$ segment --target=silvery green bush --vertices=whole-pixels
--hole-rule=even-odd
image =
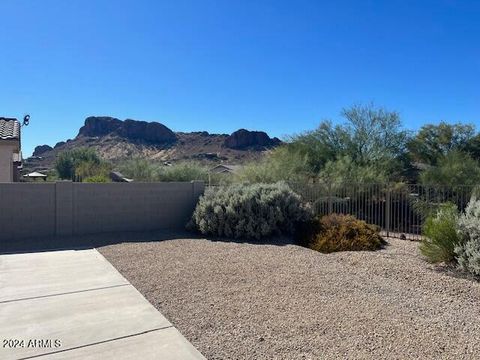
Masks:
[[[295,194],[284,182],[274,184],[258,184],[248,185],[236,184],[215,189],[208,189],[200,199],[194,212],[190,226],[204,234],[230,238],[251,238],[258,239],[272,235],[285,234],[292,234],[297,223],[309,219],[311,215],[310,211],[302,203],[299,195]]]
[[[462,239],[461,243],[455,247],[455,251],[458,263],[460,268],[469,272],[475,275],[480,275],[480,201],[476,198],[472,198],[466,208],[464,213],[458,218],[458,230],[459,234]]]

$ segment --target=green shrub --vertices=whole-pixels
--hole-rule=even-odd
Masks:
[[[104,183],[111,182],[111,181],[107,176],[103,175],[94,175],[96,176],[91,176],[83,179],[83,182],[88,183]]]
[[[344,156],[332,161],[328,161],[318,176],[327,183],[340,185],[341,184],[366,183],[383,183],[387,182],[388,177],[385,170],[388,166],[361,165],[356,162],[349,156]]]
[[[202,180],[208,183],[208,174],[209,172],[207,168],[195,162],[190,162],[186,161],[188,162],[183,162],[169,166],[164,166],[159,168],[159,181],[183,181]]]
[[[457,151],[449,151],[446,155],[439,158],[436,166],[432,166],[421,172],[420,177],[421,183],[425,185],[447,186],[458,191],[462,191],[464,185],[473,186],[480,182],[480,166],[477,160],[473,159],[468,153]]]
[[[281,181],[296,181],[300,182],[307,181],[309,177],[307,165],[307,156],[294,151],[285,146],[280,146],[268,152],[263,158],[262,158],[246,164],[235,176],[235,181],[239,183],[275,183]]]
[[[159,164],[155,164],[148,160],[140,158],[135,158],[122,163],[118,166],[121,173],[125,176],[132,179],[137,182],[149,182],[158,180],[158,174]]]
[[[83,179],[84,183],[87,178],[102,178],[108,179],[108,175],[112,169],[112,165],[104,161],[97,162],[91,161],[81,161],[76,167],[74,172],[76,177]]]
[[[201,197],[194,212],[190,226],[204,234],[212,235],[230,238],[251,238],[258,239],[275,234],[293,233],[297,223],[308,219],[310,215],[309,210],[303,206],[299,196],[295,193],[284,183],[275,184],[233,185],[222,187],[216,190],[208,189],[205,195]]]
[[[472,198],[466,208],[464,214],[461,215],[458,220],[458,231],[462,240],[455,248],[455,253],[457,257],[457,261],[460,268],[469,272],[475,275],[480,275],[480,201],[475,198]]]
[[[168,182],[183,181],[202,180],[208,183],[209,177],[209,169],[199,163],[191,161],[188,161],[176,163],[170,166],[166,166],[159,162],[150,161],[145,159],[137,158],[121,163],[118,167],[121,173],[137,182],[148,182],[163,181]],[[212,174],[216,181],[220,176],[216,174]]]
[[[455,262],[455,248],[460,242],[460,238],[457,229],[458,212],[455,205],[447,203],[442,205],[435,214],[428,216],[423,227],[423,234],[424,238],[419,248],[421,253],[426,257],[429,262],[434,263],[451,263]]]
[[[61,179],[72,179],[76,174],[76,170],[78,166],[82,163],[89,163],[93,165],[98,165],[101,163],[101,159],[99,157],[93,149],[85,148],[77,148],[79,149],[68,150],[60,153],[57,158],[55,164],[55,168],[58,174]]]
[[[74,176],[74,169],[75,171],[74,161],[71,152],[67,151],[60,153],[57,157],[55,163],[55,168],[60,179],[72,179]]]
[[[307,246],[312,249],[324,253],[328,253],[340,251],[370,251],[379,249],[386,243],[380,235],[378,227],[357,219],[350,215],[332,214],[317,218],[300,226],[297,235],[297,239],[301,245]]]

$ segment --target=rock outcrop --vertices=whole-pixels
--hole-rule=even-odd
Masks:
[[[280,144],[281,142],[277,137],[271,138],[264,132],[260,131],[249,131],[245,129],[241,129],[234,132],[224,140],[224,146],[233,149],[245,150],[248,149],[257,149],[268,148],[276,146]]]
[[[85,125],[81,128],[80,128],[78,136],[91,137],[101,137],[109,135],[115,135],[130,140],[138,140],[136,141],[158,144],[165,144],[174,142],[178,139],[174,132],[162,124],[157,122],[151,122],[139,121],[128,119],[124,121],[111,117],[88,117],[85,121]]]
[[[52,147],[48,145],[38,145],[40,146],[36,146],[33,152],[33,156],[39,156],[48,151],[52,150]]]
[[[232,165],[241,164],[259,160],[265,151],[282,143],[276,138],[270,138],[265,132],[241,130],[236,131],[230,135],[210,133],[205,131],[187,132],[173,132],[161,123],[130,120],[123,121],[113,117],[101,116],[93,116],[87,118],[75,138],[58,142],[53,148],[47,145],[38,146],[31,157],[24,161],[24,172],[41,171],[46,171],[53,168],[57,157],[62,152],[85,147],[94,149],[101,158],[109,161],[120,162],[135,158],[143,158],[162,163],[175,163],[194,160],[210,166],[221,162]]]

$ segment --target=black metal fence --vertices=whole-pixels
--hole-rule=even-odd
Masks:
[[[316,215],[325,215],[333,213],[348,214],[352,215],[371,224],[375,224],[381,228],[384,235],[405,239],[416,240],[421,238],[422,228],[425,218],[442,204],[448,202],[455,204],[460,211],[464,209],[473,193],[475,188],[471,186],[431,186],[412,184],[351,184],[337,185],[318,183],[311,184],[299,183],[290,183],[291,188],[301,196],[304,201],[310,205]]]

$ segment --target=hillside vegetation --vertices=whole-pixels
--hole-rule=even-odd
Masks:
[[[399,113],[372,104],[351,106],[340,111],[343,121],[335,124],[328,120],[322,121],[316,129],[287,137],[283,142],[262,132],[253,132],[242,129],[230,135],[213,135],[205,132],[191,133],[175,133],[162,125],[129,120],[123,121],[111,118],[88,118],[75,139],[57,145],[53,148],[43,146],[39,148],[41,155],[36,165],[49,163],[50,168],[56,168],[60,178],[71,178],[74,173],[59,171],[59,161],[65,161],[65,156],[82,148],[88,148],[96,154],[97,160],[88,159],[88,165],[76,165],[76,171],[84,178],[98,175],[102,176],[111,169],[121,170],[127,176],[139,181],[208,180],[214,182],[273,183],[278,181],[325,182],[332,184],[395,182],[419,183],[439,186],[472,185],[480,183],[480,136],[473,125],[442,122],[438,124],[426,124],[416,133],[403,128]],[[245,165],[233,176],[209,176],[209,169],[219,163]]]

